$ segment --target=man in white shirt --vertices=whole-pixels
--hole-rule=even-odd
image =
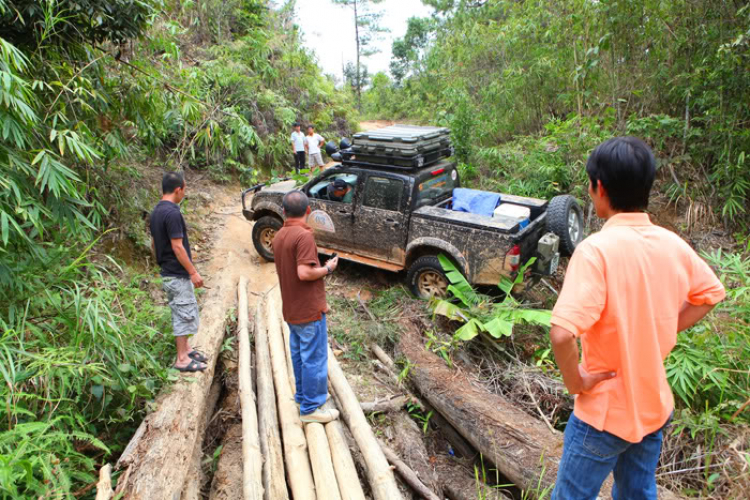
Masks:
[[[295,122],[293,125],[294,130],[291,134],[291,140],[293,152],[295,159],[295,171],[299,174],[301,169],[305,168],[306,159],[305,156],[305,135],[301,132],[301,128],[300,124]]]
[[[324,138],[316,133],[313,126],[309,125],[307,129],[307,135],[305,138],[305,149],[308,155],[309,166],[313,174],[312,168],[318,167],[320,170],[324,165],[321,150],[324,144]]]

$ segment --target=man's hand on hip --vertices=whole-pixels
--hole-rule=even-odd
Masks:
[[[589,373],[579,364],[578,369],[581,379],[581,387],[579,392],[585,392],[590,390],[603,381],[616,377],[616,372],[606,372],[593,374]]]
[[[190,275],[190,277],[191,281],[196,289],[204,286],[204,282],[203,279],[197,271]]]

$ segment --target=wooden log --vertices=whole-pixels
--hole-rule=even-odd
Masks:
[[[99,480],[96,486],[97,491],[96,500],[111,500],[114,495],[114,491],[112,488],[112,484],[111,477],[112,467],[110,464],[106,464],[99,470]]]
[[[304,427],[308,445],[311,465],[317,493],[317,500],[341,500],[340,487],[346,488],[347,484],[339,485],[332,462],[332,455],[325,429],[323,425],[319,423],[308,423]]]
[[[431,420],[440,430],[443,435],[451,444],[456,452],[462,457],[471,458],[475,457],[477,454],[476,450],[451,425],[441,416],[439,412],[434,412]],[[390,374],[397,380],[395,364],[389,355],[379,346],[373,343],[371,346],[371,350],[382,364],[388,369]],[[429,412],[432,408],[422,403]]]
[[[369,402],[362,402],[360,405],[363,411],[367,413],[400,411],[408,402],[410,398],[405,395],[397,395],[390,398],[379,401]]]
[[[440,497],[433,492],[426,486],[422,482],[414,471],[396,455],[397,454],[381,441],[380,445],[387,459],[395,468],[404,481],[422,498],[429,500],[441,500]]]
[[[203,456],[203,438],[195,443],[193,454],[193,459],[190,465],[190,471],[182,488],[181,500],[199,500],[202,498],[201,491],[207,479],[204,474],[202,466]],[[221,393],[222,383],[220,377],[215,377],[213,381],[207,398],[206,411],[203,412],[200,423],[200,436],[204,435],[210,418],[213,414]]]
[[[258,416],[261,451],[264,457],[263,474],[264,496],[265,500],[289,500],[284,473],[284,465],[273,379],[268,342],[268,336],[265,312],[265,303],[259,302],[256,309],[255,320],[255,339],[258,404]]]
[[[126,470],[118,482],[116,493],[130,500],[172,500],[180,497],[194,454],[195,443],[204,440],[200,424],[213,378],[216,363],[225,332],[224,328],[226,313],[236,297],[236,279],[228,272],[213,283],[203,302],[210,305],[201,309],[201,324],[194,343],[202,346],[209,359],[208,368],[202,372],[186,374],[182,380],[166,388],[156,400],[156,410],[146,417],[117,463],[116,470]]]
[[[324,425],[331,453],[331,458],[333,465],[342,500],[365,500],[365,497],[352,456],[350,448],[345,437],[343,425],[339,419]],[[337,409],[330,398],[323,406],[324,409]]]
[[[395,478],[353,391],[350,386],[338,362],[329,347],[328,361],[329,373],[329,379],[339,400],[339,409],[359,448],[367,465],[367,474],[375,500],[394,500],[402,498],[396,482]]]
[[[370,348],[374,355],[382,362],[385,367],[389,369],[394,376],[396,376],[396,369],[395,364],[388,354],[377,344],[373,343]]]
[[[281,329],[283,336],[289,376],[290,384],[293,394],[296,393],[296,384],[293,365],[291,356],[290,339],[291,333],[288,324],[283,319],[280,311],[278,315],[281,323]],[[281,298],[280,291],[277,290],[277,294],[274,299],[276,303],[281,304]]]
[[[216,470],[213,477],[209,495],[209,500],[237,500],[242,498],[243,494],[243,474],[242,451],[242,425],[238,423],[230,426],[227,430],[222,440],[222,448]]]
[[[439,497],[443,497],[443,488],[439,475],[435,469],[436,459],[428,450],[425,444],[425,436],[422,427],[418,425],[407,412],[402,411],[392,414],[389,419],[392,425],[385,433],[389,441],[383,441],[407,466],[413,470],[422,483]],[[433,413],[430,420],[435,417]]]
[[[249,334],[249,321],[247,291],[247,280],[244,276],[239,279],[238,296],[239,380],[243,438],[243,491],[245,500],[262,500],[263,496],[262,465],[263,460],[260,449],[256,403],[251,380],[251,352]]]
[[[520,410],[507,400],[472,384],[462,372],[449,368],[442,359],[424,348],[421,336],[411,328],[402,334],[398,348],[412,364],[409,377],[423,397],[473,446],[506,477],[520,488],[531,491],[548,487],[555,481],[562,448],[562,441],[550,432],[543,423]]]
[[[278,302],[274,295],[269,295],[266,306],[266,318],[268,329],[269,348],[282,435],[287,475],[288,480],[294,500],[316,500],[315,486],[312,474],[305,437],[299,417],[299,411],[295,404],[289,381],[283,335],[280,326],[280,319],[278,313]]]

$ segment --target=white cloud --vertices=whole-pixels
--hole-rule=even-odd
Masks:
[[[324,72],[342,78],[342,62],[356,61],[356,48],[353,13],[352,9],[335,5],[329,0],[299,0],[296,7],[296,21],[302,31],[305,46],[314,51]],[[381,51],[363,60],[371,74],[381,71],[387,72],[391,58],[391,46],[394,39],[402,37],[406,32],[408,18],[413,17],[426,17],[432,13],[432,9],[422,4],[420,0],[386,0],[379,4],[371,4],[371,9],[383,11],[381,25],[389,29],[389,33],[382,34],[382,39],[372,44]]]

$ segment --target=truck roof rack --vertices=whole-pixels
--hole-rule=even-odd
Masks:
[[[355,154],[350,150],[341,151],[342,160],[342,164],[349,166],[355,166],[364,167],[372,169],[393,170],[409,172],[433,165],[450,157],[454,154],[454,150],[452,146],[449,147],[414,156],[387,156],[363,154]]]

